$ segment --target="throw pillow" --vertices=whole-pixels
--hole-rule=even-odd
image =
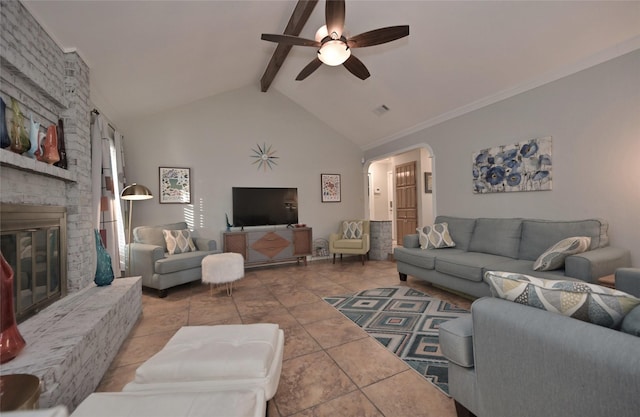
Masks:
[[[363,221],[343,221],[343,239],[361,239],[363,234]]]
[[[450,235],[448,228],[448,223],[445,222],[441,223],[437,223],[431,226],[424,226],[421,230],[420,228],[416,229],[419,234],[420,245],[422,249],[433,249],[455,247],[456,245]]]
[[[565,259],[570,255],[581,253],[589,249],[591,241],[590,237],[580,236],[582,237],[572,237],[564,239],[554,245],[548,249],[538,257],[534,264],[533,269],[537,271],[546,271],[558,269],[564,266]]]
[[[632,335],[640,337],[640,306],[637,306],[629,313],[625,316],[622,322],[621,327],[621,331]]]
[[[167,248],[169,254],[176,254],[189,252],[197,250],[194,244],[188,229],[183,230],[163,230],[163,233]]]
[[[489,283],[493,296],[548,311],[556,313],[606,327],[615,328],[619,326],[626,314],[640,304],[640,299],[624,292],[581,281],[551,280],[534,277],[528,275],[497,271],[486,271],[484,280]]]
[[[415,228],[418,233],[419,242],[421,250],[422,249],[427,249],[428,247],[428,237],[426,233],[424,232],[423,228]]]

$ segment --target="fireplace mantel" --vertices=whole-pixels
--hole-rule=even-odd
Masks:
[[[55,178],[67,182],[77,182],[77,173],[67,170],[21,155],[17,154],[6,149],[0,149],[0,165],[22,170],[41,175]]]

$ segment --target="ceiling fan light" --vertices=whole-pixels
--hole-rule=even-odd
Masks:
[[[327,65],[331,66],[335,66],[343,64],[351,55],[351,51],[344,42],[338,40],[334,40],[325,42],[321,47],[318,52],[318,57],[321,61]]]
[[[327,27],[328,26],[324,25],[318,29],[315,35],[315,39],[317,42],[321,42],[324,38],[328,36],[328,32]]]

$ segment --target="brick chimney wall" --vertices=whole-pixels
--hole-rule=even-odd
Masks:
[[[46,164],[12,152],[8,149],[0,149],[0,202],[20,204],[65,206],[68,214],[67,283],[68,292],[74,292],[92,283],[95,272],[95,250],[91,210],[91,169],[90,112],[93,107],[89,98],[89,68],[76,52],[65,53],[51,38],[19,0],[2,1],[0,9],[0,19],[2,26],[0,33],[0,95],[8,106],[6,114],[8,127],[13,116],[10,108],[11,96],[18,101],[25,120],[25,128],[28,132],[29,117],[32,113],[35,120],[41,123],[41,130],[52,124],[57,124],[59,118],[63,119],[68,166],[66,170]]]

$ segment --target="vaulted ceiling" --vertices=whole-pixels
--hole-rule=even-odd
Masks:
[[[497,2],[473,1],[376,1],[346,0],[346,29],[351,35],[386,26],[410,24],[410,37],[379,46],[354,50],[354,54],[368,66],[372,76],[363,82],[343,68],[323,66],[302,82],[294,78],[315,55],[315,48],[294,45],[266,94],[280,92],[364,149],[432,124],[625,53],[640,48],[640,1],[519,1]],[[260,80],[277,45],[260,40],[261,33],[282,33],[298,1],[42,1],[24,0],[24,4],[65,52],[76,49],[89,66],[91,75],[91,100],[115,123],[168,109],[251,84],[260,92]],[[319,1],[299,36],[312,39],[317,29],[324,24],[324,1]],[[384,104],[390,111],[380,115],[374,111]]]

